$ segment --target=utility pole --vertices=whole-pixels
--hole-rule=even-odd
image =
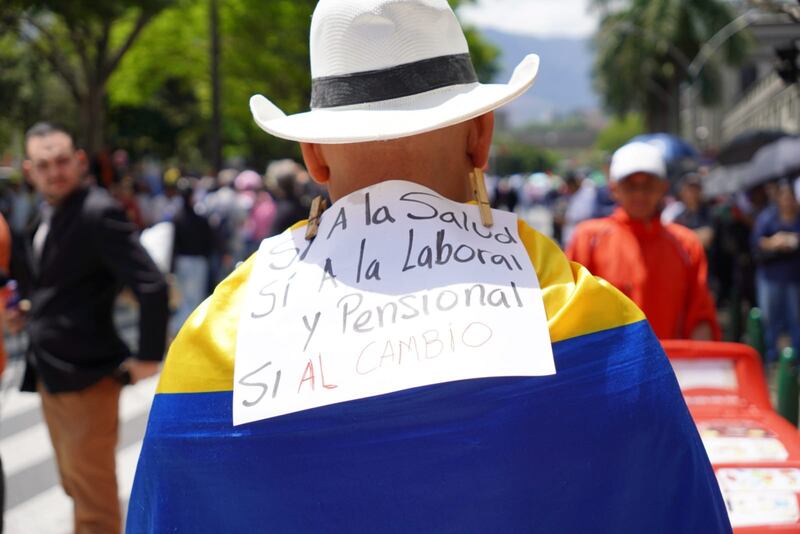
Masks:
[[[220,57],[219,20],[218,0],[209,0],[211,44],[210,50],[212,111],[210,138],[210,157],[213,171],[215,175],[222,169],[222,139],[221,116],[221,89],[219,69]]]

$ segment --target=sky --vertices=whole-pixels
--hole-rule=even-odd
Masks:
[[[520,33],[541,37],[567,36],[572,37],[586,37],[594,33],[597,23],[597,15],[588,11],[589,0],[480,0],[474,5],[468,5],[460,8],[459,13],[463,21],[481,28],[492,28],[515,33]]]

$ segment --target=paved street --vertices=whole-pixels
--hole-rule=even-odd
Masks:
[[[3,386],[0,390],[0,452],[6,479],[5,534],[65,534],[72,531],[72,516],[71,501],[60,487],[52,448],[45,423],[42,417],[38,395],[17,391],[22,371],[21,351],[23,343],[20,339],[7,339],[7,349],[12,358],[3,377]],[[158,377],[153,377],[135,385],[124,388],[121,396],[119,445],[117,451],[117,468],[120,498],[125,512],[129,498],[136,466]],[[131,347],[136,345],[136,314],[130,310],[118,309],[115,317],[121,333]]]
[[[58,534],[71,532],[72,520],[71,502],[58,483],[57,471],[47,430],[41,415],[39,397],[34,394],[24,394],[15,390],[6,392],[2,402],[2,421],[0,425],[0,451],[6,478],[6,510],[5,517],[7,534],[27,534],[33,532],[44,534]],[[157,376],[123,389],[120,408],[121,416],[120,440],[117,452],[117,467],[120,495],[124,510],[127,504],[151,403],[157,382]]]

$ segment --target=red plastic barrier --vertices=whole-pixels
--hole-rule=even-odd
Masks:
[[[726,464],[715,465],[714,468],[733,521],[737,521],[741,525],[734,528],[735,534],[759,534],[792,533],[800,532],[800,492],[800,462],[774,462],[754,465]],[[771,517],[759,518],[757,514],[748,516],[746,509],[736,512],[737,505],[749,499],[757,502],[772,512]],[[747,524],[760,521],[766,522],[787,521],[783,524]]]
[[[732,362],[738,386],[734,389],[707,387],[695,387],[683,390],[688,405],[692,406],[697,404],[690,401],[689,397],[708,397],[716,395],[722,398],[734,396],[738,398],[737,404],[741,404],[738,399],[744,399],[748,403],[765,410],[772,410],[772,407],[760,357],[756,351],[747,345],[735,343],[697,341],[684,340],[662,340],[662,345],[670,360],[683,360],[689,362],[710,361],[721,361]]]
[[[676,372],[685,398],[713,464],[736,534],[800,533],[800,432],[773,410],[759,355],[750,347],[741,344],[682,340],[663,340],[662,344]]]

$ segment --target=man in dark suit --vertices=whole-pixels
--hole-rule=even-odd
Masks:
[[[75,532],[119,533],[121,524],[115,469],[119,396],[122,385],[156,374],[165,348],[167,316],[167,287],[162,275],[139,243],[133,224],[105,190],[86,185],[86,153],[76,148],[69,132],[42,122],[27,132],[24,172],[43,200],[39,215],[16,247],[11,275],[19,279],[21,291],[32,302],[25,321],[30,340],[23,390],[38,391],[55,452],[62,485],[75,502]],[[139,349],[134,358],[113,325],[113,304],[123,285],[133,290],[140,304]]]

